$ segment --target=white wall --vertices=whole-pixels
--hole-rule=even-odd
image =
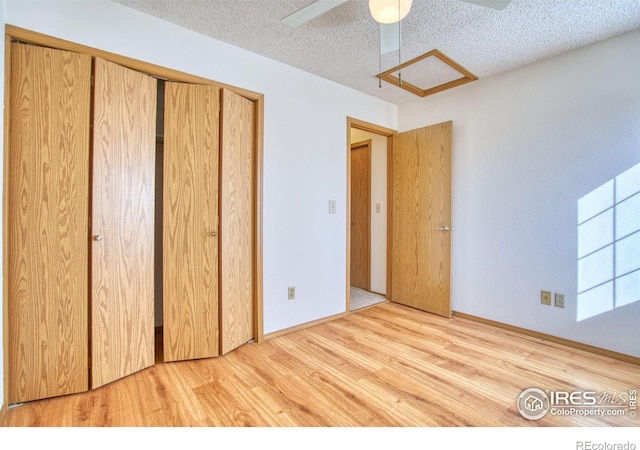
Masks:
[[[265,94],[264,153],[264,332],[269,333],[344,312],[346,304],[346,167],[345,148],[348,116],[389,128],[397,128],[397,107],[326,80],[187,30],[108,1],[44,1],[7,0],[5,22],[19,27],[204,77]],[[328,215],[328,202],[331,198],[337,200],[337,215]],[[296,300],[287,300],[287,286],[296,285]]]
[[[382,294],[386,294],[387,247],[387,138],[381,135],[353,128],[351,132],[351,143],[363,142],[371,139],[371,235],[371,291]],[[376,204],[380,204],[380,213],[376,209]]]
[[[453,119],[453,196],[452,305],[454,310],[640,357],[640,302],[634,302],[581,321],[577,321],[577,203],[582,197],[640,162],[640,30],[601,43],[413,102],[399,108],[399,126],[401,131]],[[540,305],[540,293],[542,289],[566,294],[566,309]],[[640,268],[640,248],[636,252],[632,262]],[[637,275],[632,290],[640,297]],[[631,212],[638,222],[640,209]],[[611,262],[601,269],[611,271]]]

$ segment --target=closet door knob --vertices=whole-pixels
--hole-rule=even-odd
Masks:
[[[98,241],[99,241],[103,240],[103,236],[99,234],[93,236],[93,240]]]
[[[212,231],[211,233],[210,231],[210,235],[214,237],[217,236],[217,235],[216,231]]]

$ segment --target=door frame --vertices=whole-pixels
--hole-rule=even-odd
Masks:
[[[347,160],[346,181],[347,185],[346,202],[346,232],[346,284],[345,288],[346,294],[346,312],[350,314],[351,308],[350,282],[351,258],[351,231],[350,216],[351,206],[350,202],[351,194],[351,132],[352,128],[387,137],[387,244],[386,291],[385,295],[387,299],[391,299],[391,266],[392,244],[392,206],[389,201],[392,197],[392,157],[395,146],[397,131],[395,130],[364,121],[351,117],[347,117],[347,135],[346,156]]]
[[[182,82],[206,84],[212,84],[222,88],[226,88],[254,102],[255,108],[255,137],[254,156],[255,162],[253,186],[255,215],[254,222],[253,250],[254,266],[254,328],[255,340],[259,343],[264,342],[263,309],[263,158],[264,134],[264,95],[256,92],[217,82],[206,78],[153,64],[47,35],[11,25],[5,24],[5,102],[9,98],[11,61],[10,42],[15,39],[23,42],[86,54],[104,59],[159,78]],[[7,246],[9,225],[8,208],[8,174],[10,157],[9,152],[9,123],[10,111],[7,103],[4,110],[3,199],[2,215],[3,231],[3,248],[2,253],[3,263],[3,333],[4,401],[0,408],[0,419],[6,411],[9,395],[9,367],[8,362],[9,346],[8,276],[9,246]]]

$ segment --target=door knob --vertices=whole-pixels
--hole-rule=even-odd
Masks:
[[[216,231],[212,231],[211,233],[210,231],[210,235],[213,237],[217,236],[217,235]]]
[[[440,231],[447,232],[451,229],[447,226],[441,226],[437,228]]]
[[[99,241],[103,240],[103,236],[99,234],[93,236],[93,240],[98,241]]]

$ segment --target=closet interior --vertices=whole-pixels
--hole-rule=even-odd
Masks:
[[[91,54],[14,41],[10,44],[8,135],[7,219],[8,277],[9,404],[91,390],[156,364],[156,331],[161,331],[161,360],[167,362],[220,356],[258,337],[256,284],[258,187],[258,102],[227,86],[159,78]]]

